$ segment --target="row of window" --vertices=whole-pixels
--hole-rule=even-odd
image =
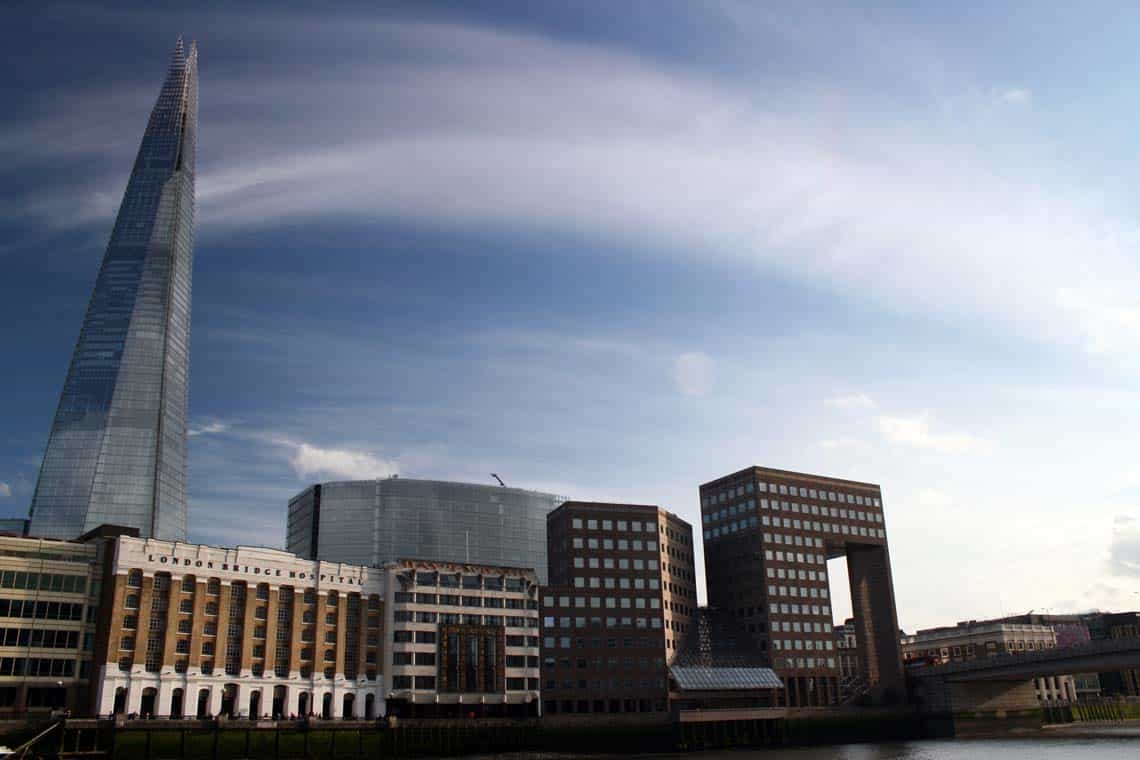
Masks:
[[[615,581],[619,580],[624,581],[629,579],[616,579],[611,577],[601,578],[594,576],[586,577],[578,576],[573,578],[573,584],[575,588],[589,588],[593,589],[604,588],[610,589],[615,588]],[[633,587],[637,589],[641,588],[638,582],[644,582],[649,590],[657,590],[661,587],[659,579],[655,578],[644,579],[640,578],[635,578]]]
[[[599,679],[589,682],[585,679],[572,680],[566,679],[559,681],[552,679],[547,679],[545,683],[547,691],[564,690],[578,690],[585,691],[588,687],[588,683],[593,683],[592,689],[598,692],[605,690],[630,689],[664,689],[664,677],[642,679],[623,679],[619,678]],[[627,709],[626,712],[635,712],[636,710]],[[579,710],[579,712],[588,712],[588,710]],[[628,703],[634,700],[624,700]],[[571,710],[564,710],[564,712],[571,712]],[[617,709],[611,712],[619,712]],[[618,700],[609,700],[613,702]]]
[[[442,594],[418,592],[395,592],[395,602],[402,604],[426,604],[446,606],[477,607],[520,610],[529,609],[537,609],[537,603],[533,600],[514,597],[497,597],[463,596],[451,594]]]
[[[823,555],[786,552],[779,550],[766,549],[764,553],[766,561],[790,562],[826,565],[826,559]]]
[[[143,571],[137,569],[133,569],[128,572],[127,579],[127,586],[134,588],[142,588]],[[196,576],[186,575],[181,578],[181,590],[185,593],[194,593],[196,588]],[[206,594],[214,596],[219,596],[221,592],[221,579],[212,577],[207,580]],[[266,583],[260,583],[255,586],[255,598],[262,601],[268,601],[270,597],[270,585]],[[317,603],[317,591],[312,587],[304,589],[303,599],[305,604],[312,605]],[[334,590],[328,592],[326,599],[327,606],[336,607],[338,603],[339,593]],[[380,607],[380,600],[378,596],[374,595],[368,597],[368,610],[377,611]],[[156,584],[164,580],[169,581],[170,576],[161,572],[155,576]],[[247,584],[242,581],[233,583],[231,588],[246,588]],[[288,589],[290,594],[294,591],[292,586],[281,586],[280,591]]]
[[[752,482],[724,490],[716,494],[707,494],[702,497],[702,506],[710,506],[720,503],[724,503],[730,499],[752,493],[756,490],[762,493],[770,493],[782,495],[791,495],[823,501],[881,507],[881,500],[877,497],[865,496],[858,494],[842,493],[831,491],[824,491],[813,488],[790,486],[782,484],[759,482],[755,489]]]
[[[829,605],[802,605],[795,603],[790,604],[786,603],[773,603],[769,603],[769,612],[773,615],[779,614],[786,615],[823,615],[830,616],[831,612]]]
[[[657,525],[656,521],[634,521],[602,519],[603,520],[592,519],[572,518],[572,528],[576,529],[597,530],[611,531],[615,529],[620,532],[641,532],[656,533]]]
[[[0,588],[35,590],[50,592],[75,593],[86,593],[87,587],[87,577],[82,575],[71,575],[4,570],[0,575]]]
[[[832,650],[834,645],[833,640],[793,639],[795,640],[782,639],[773,639],[772,644],[774,649],[787,651],[796,650],[800,651],[805,650]]]
[[[828,592],[827,588],[786,586],[769,585],[767,588],[769,597],[782,596],[808,598],[828,598]]]
[[[578,556],[573,559],[573,566],[580,569],[588,566],[591,569],[650,570],[655,571],[659,569],[658,560],[654,559],[644,560],[640,558],[633,559],[604,557],[582,557]]]
[[[603,609],[661,609],[661,600],[655,597],[647,599],[643,597],[609,597],[592,597],[588,598],[580,597],[574,597],[575,607],[580,608]],[[544,627],[553,625],[553,616],[544,616]],[[569,602],[569,597],[562,597],[560,601]],[[569,608],[570,604],[561,604],[560,607]]]
[[[78,649],[81,632],[73,630],[10,628],[0,628],[0,646],[15,647]],[[91,650],[91,634],[86,634],[84,640],[86,649]]]
[[[714,539],[757,527],[761,525],[779,527],[812,530],[839,535],[861,536],[871,538],[885,538],[885,530],[861,526],[835,525],[824,523],[805,521],[802,526],[798,520],[792,521],[784,519],[782,527],[780,518],[776,518],[770,523],[766,516],[761,520],[754,516],[752,517],[733,521],[725,525],[706,529],[703,533],[706,540]],[[802,546],[823,547],[823,541],[820,537],[781,536],[776,533],[775,543]],[[764,542],[773,542],[772,534],[764,533]]]
[[[646,551],[657,552],[657,542],[653,540],[644,541],[637,539],[630,540],[624,539],[600,538],[574,536],[572,540],[572,546],[576,549],[586,548],[596,550],[600,549],[610,551],[614,550],[639,552]]]
[[[824,506],[801,504],[794,502],[759,499],[760,510],[783,511],[795,514],[829,517],[835,519],[854,520],[866,522],[884,523],[882,514]],[[704,513],[702,516],[703,522],[718,521],[756,511],[757,502],[753,498],[738,504],[734,504],[716,511]]]
[[[61,620],[82,620],[83,610],[83,605],[78,603],[40,601],[17,599],[0,599],[0,617]]]
[[[628,657],[621,658],[614,656],[604,658],[595,656],[591,658],[577,657],[573,665],[578,669],[585,669],[591,666],[595,669],[599,670],[604,667],[615,670],[621,667],[628,670],[636,668],[644,670],[654,667],[659,667],[662,661],[659,657],[652,658],[644,656],[638,658]],[[552,656],[544,656],[542,666],[546,669],[552,669],[557,666],[563,669],[568,669],[572,667],[571,659],[567,657],[556,658]]]
[[[7,657],[0,657],[0,676],[15,676],[38,677],[50,676],[55,677],[72,677],[75,672],[75,661],[70,659]]]
[[[415,571],[415,585],[420,586],[437,586],[445,588],[479,589],[495,591],[521,592],[525,591],[526,586],[524,578],[486,575],[465,575],[457,573],[440,573],[433,571]]]
[[[831,657],[826,658],[804,657],[782,659],[784,666],[790,669],[805,669],[813,669],[817,667],[822,668],[834,669],[836,667],[835,658]]]
[[[771,621],[771,631],[776,632],[815,633],[827,633],[831,626],[826,623],[821,624],[817,621],[776,621]]]
[[[660,617],[628,616],[619,617],[615,616],[593,616],[589,617],[573,617],[573,627],[580,629],[588,627],[599,628],[603,626],[607,628],[627,628],[631,627],[642,630],[658,630],[663,628],[663,622]],[[558,618],[559,626],[547,626],[552,627],[569,628],[571,619],[567,617]],[[563,639],[568,642],[568,638]]]

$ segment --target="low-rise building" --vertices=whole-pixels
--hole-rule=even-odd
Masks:
[[[100,715],[121,714],[162,717],[269,716],[375,717],[384,714],[384,683],[382,669],[384,574],[380,569],[303,559],[282,550],[252,547],[225,548],[123,536],[108,546],[111,555],[102,589],[95,654],[97,687],[93,711]]]
[[[538,579],[533,569],[415,560],[402,560],[385,564],[387,627],[390,633],[385,665],[390,680],[387,707],[391,714],[408,717],[518,717],[539,715],[539,626]]]
[[[922,630],[902,638],[903,660],[908,663],[936,665],[1006,654],[1011,655],[1057,647],[1056,634],[1051,626],[987,621],[967,621],[954,626]],[[1075,700],[1077,696],[1073,675],[1041,677],[1034,680],[1039,701]]]
[[[0,535],[0,717],[21,717],[48,713],[54,708],[67,708],[76,713],[86,712],[90,701],[96,630],[106,548],[104,540],[91,535],[80,541],[69,541]]]

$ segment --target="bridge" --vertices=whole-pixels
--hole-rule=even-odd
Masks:
[[[1069,647],[999,655],[915,669],[909,672],[914,695],[922,711],[928,713],[979,717],[1002,717],[1033,712],[1040,708],[1033,682],[1035,678],[1068,674],[1140,669],[1140,638],[1121,638],[1096,641]]]

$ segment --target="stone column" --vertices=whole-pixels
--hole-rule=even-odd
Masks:
[[[290,678],[295,677],[300,671],[300,651],[302,647],[301,634],[304,626],[303,619],[303,614],[305,607],[304,597],[305,593],[304,587],[294,586],[292,628],[290,642]]]
[[[176,577],[172,576],[170,582],[163,651],[163,660],[160,672],[173,670],[177,655],[176,650],[176,643],[179,636],[178,631],[178,624],[181,600],[183,596],[182,588],[182,576]],[[166,715],[170,705],[163,701],[161,710],[156,709],[156,714]]]
[[[215,640],[214,675],[224,675],[225,654],[228,636],[228,625],[231,590],[231,583],[223,580],[220,585],[220,593],[217,598],[218,606],[218,613],[216,619],[217,634]],[[220,695],[218,695],[219,704],[220,708]]]
[[[195,584],[194,601],[190,639],[190,651],[188,669],[188,673],[194,674],[199,672],[201,660],[201,649],[203,638],[204,625],[207,619],[205,615],[205,607],[207,596],[206,592],[207,586],[205,579],[198,577]],[[194,698],[195,712],[197,703],[197,694]]]
[[[137,668],[143,668],[145,665],[146,645],[149,634],[149,625],[153,595],[154,575],[143,575],[141,589],[128,589],[128,593],[137,591],[139,595],[139,608],[135,611],[137,620],[133,665]],[[132,686],[129,698],[134,700],[137,689]],[[128,712],[137,712],[137,710],[128,710]]]
[[[269,599],[267,606],[267,616],[265,622],[265,655],[264,666],[266,676],[272,676],[276,664],[276,642],[277,622],[279,607],[279,586],[270,586]]]
[[[243,632],[244,638],[240,658],[240,677],[247,677],[251,675],[252,661],[252,649],[255,642],[254,635],[254,628],[257,623],[255,616],[256,610],[260,603],[256,597],[257,584],[247,584],[245,600],[245,607],[243,621]]]
[[[846,549],[854,620],[860,663],[878,698],[886,702],[900,701],[906,697],[900,642],[889,558],[886,545],[854,544],[848,543]]]

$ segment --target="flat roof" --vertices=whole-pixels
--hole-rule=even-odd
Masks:
[[[778,478],[803,480],[818,483],[829,483],[840,485],[882,490],[878,484],[867,482],[851,480],[822,475],[764,467],[758,465],[754,465],[717,478],[701,485],[700,488],[716,485],[723,481],[739,477],[743,475],[756,473],[768,475]]]

